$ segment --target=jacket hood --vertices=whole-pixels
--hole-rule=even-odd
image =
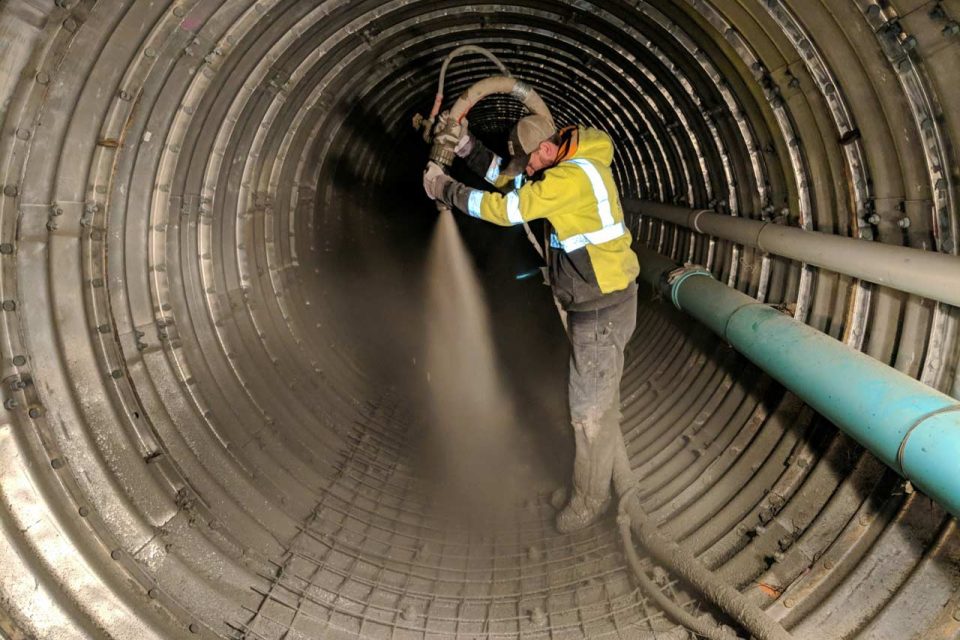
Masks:
[[[585,127],[580,127],[578,145],[576,151],[571,158],[586,159],[597,162],[605,166],[610,166],[613,159],[613,145],[611,137],[606,133],[597,129]]]

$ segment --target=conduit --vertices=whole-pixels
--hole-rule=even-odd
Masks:
[[[571,537],[555,534],[547,490],[504,508],[504,522],[481,533],[429,505],[417,437],[423,405],[421,266],[433,219],[419,182],[427,151],[409,121],[431,107],[443,58],[461,45],[484,46],[541,97],[559,125],[582,122],[609,131],[616,139],[615,175],[623,197],[756,220],[782,219],[792,227],[885,246],[956,256],[960,8],[955,1],[775,0],[432,2],[427,0],[170,2],[9,0],[0,11],[0,329],[4,410],[0,436],[0,629],[13,638],[609,638],[680,637],[685,633],[633,584],[613,517]],[[623,380],[623,426],[638,503],[663,535],[795,638],[952,638],[960,634],[960,537],[950,513],[697,323],[660,302],[642,305]],[[627,220],[636,240],[675,261],[707,265],[715,278],[947,396],[960,397],[956,307],[741,244],[632,214]],[[544,485],[567,478],[571,452],[564,412],[566,347],[545,286],[513,278],[530,252],[520,231],[489,228],[459,218],[490,293],[505,381],[517,393],[533,461],[544,466]],[[495,148],[524,108],[513,96],[491,96],[470,108],[470,126]],[[457,96],[492,71],[486,58],[466,55],[449,68],[444,91]],[[659,585],[664,596],[694,615],[732,622],[670,578]]]
[[[658,203],[628,201],[624,206],[631,212],[670,222],[695,231],[779,256],[800,261],[909,293],[960,307],[960,259],[953,255],[900,246],[862,241],[858,239],[791,227],[769,221],[755,220],[718,214],[708,210],[695,210]]]
[[[643,278],[654,289],[662,288],[678,309],[689,313],[876,455],[883,462],[912,482],[954,514],[960,514],[960,468],[956,464],[960,449],[960,403],[778,311],[716,281],[706,269],[691,267],[683,268],[644,247],[638,253],[644,265]]]

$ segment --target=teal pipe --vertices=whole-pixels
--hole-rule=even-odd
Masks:
[[[752,298],[713,279],[705,270],[688,269],[667,281],[668,274],[680,268],[675,263],[646,247],[638,248],[643,279],[669,297],[677,307],[705,324],[733,347],[940,504],[955,516],[960,516],[960,402]]]

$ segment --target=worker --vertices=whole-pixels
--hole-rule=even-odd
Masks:
[[[612,172],[613,146],[610,136],[594,128],[573,126],[556,131],[552,120],[536,114],[518,120],[507,141],[511,159],[508,164],[474,138],[466,125],[455,125],[443,135],[469,168],[495,186],[510,188],[505,193],[473,189],[449,177],[438,164],[430,162],[422,180],[427,196],[475,217],[501,226],[516,225],[543,218],[551,225],[548,277],[557,300],[566,311],[569,337],[572,347],[569,370],[569,408],[576,442],[572,486],[555,522],[561,534],[583,529],[599,519],[610,505],[612,476],[615,458],[626,455],[620,424],[620,384],[624,363],[624,349],[636,326],[638,261],[623,214]],[[445,118],[438,125],[439,132],[446,128]]]

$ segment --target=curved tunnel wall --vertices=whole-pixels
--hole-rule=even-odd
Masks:
[[[426,152],[409,120],[430,106],[442,56],[459,43],[486,45],[544,97],[561,123],[588,123],[616,134],[616,174],[624,197],[655,200],[956,254],[959,3],[828,1],[434,3],[430,2],[6,2],[2,14],[0,260],[4,417],[0,432],[2,624],[11,637],[518,637],[639,637],[671,626],[631,584],[610,522],[570,537],[551,533],[548,497],[537,494],[511,511],[510,525],[483,536],[430,512],[410,450],[419,415],[407,380],[419,377],[419,274],[432,223],[417,183]],[[642,307],[624,378],[624,433],[647,508],[666,530],[800,637],[947,638],[957,635],[958,538],[954,520],[704,331],[655,302]],[[640,218],[629,220],[636,238],[675,258],[704,263],[722,280],[956,397],[957,310]],[[470,124],[481,134],[503,133],[518,106],[498,99],[475,109]],[[450,99],[491,70],[481,58],[464,57],[452,66],[446,87]],[[500,231],[467,226],[495,274]],[[536,299],[542,326],[551,326],[549,299],[515,284],[512,295]],[[562,373],[564,355],[543,347],[542,366]],[[666,580],[664,589],[699,612],[682,586]]]

